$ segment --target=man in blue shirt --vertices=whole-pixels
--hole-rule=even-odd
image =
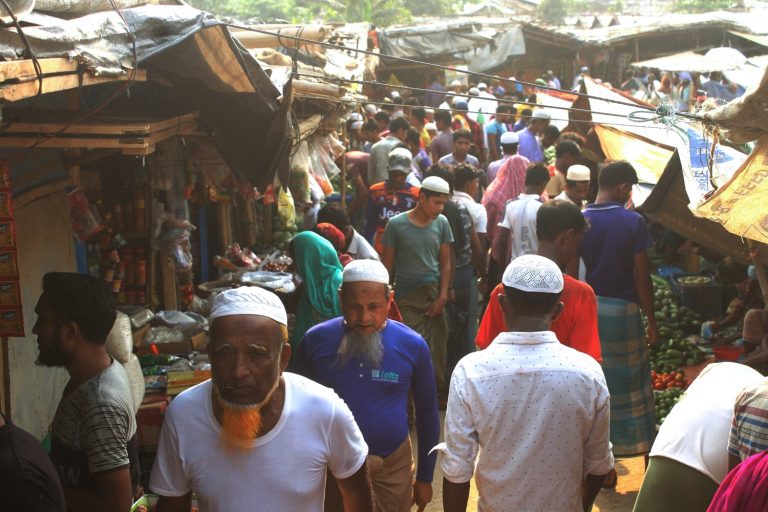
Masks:
[[[334,390],[349,406],[369,448],[369,466],[376,512],[407,512],[414,502],[421,511],[432,499],[432,479],[437,456],[428,451],[438,443],[440,426],[434,374],[428,345],[419,334],[399,322],[386,319],[393,298],[387,270],[380,262],[371,260],[354,260],[346,266],[340,291],[343,317],[329,320],[310,329],[299,346],[297,357],[298,372]],[[413,483],[412,459],[408,423],[408,396],[412,390],[415,407],[419,457],[415,483]],[[330,504],[328,498],[325,511],[339,510],[337,504]]]
[[[519,139],[518,153],[528,159],[532,164],[544,162],[544,157],[540,142],[537,138],[550,123],[551,115],[547,112],[543,111],[539,109],[534,111],[527,127],[517,132]]]
[[[585,263],[587,283],[595,290],[598,306],[598,326],[603,358],[603,367],[611,397],[611,438],[615,456],[632,456],[648,453],[655,434],[655,419],[647,343],[657,342],[657,330],[647,252],[650,242],[644,219],[638,214],[623,208],[631,197],[632,186],[638,182],[636,170],[625,160],[605,165],[598,177],[599,191],[595,203],[588,205],[584,213],[590,225],[581,242],[580,255]],[[648,319],[647,330],[643,326],[641,308]]]

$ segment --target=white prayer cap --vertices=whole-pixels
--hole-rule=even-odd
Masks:
[[[483,90],[487,89],[487,84],[486,84],[482,82],[478,84],[477,87],[479,90]]]
[[[215,296],[209,317],[210,322],[217,318],[238,315],[254,315],[266,317],[287,326],[287,314],[284,306],[278,297],[273,293],[257,286],[251,287],[246,286],[227,290]]]
[[[480,90],[476,87],[473,87],[469,89],[468,94],[471,96],[477,96],[480,94]]]
[[[354,121],[360,121],[362,120],[362,116],[360,113],[354,112],[350,114],[349,119],[349,120]]]
[[[364,124],[362,121],[356,121],[351,124],[351,129],[354,130],[358,130],[363,128]]]
[[[377,112],[377,108],[375,105],[371,104],[367,104],[364,108],[365,111],[370,114],[374,114]]]
[[[538,255],[524,255],[514,259],[507,267],[503,275],[502,282],[504,286],[514,288],[526,292],[549,293],[553,294],[562,292],[564,284],[562,271],[552,260]]]
[[[432,108],[426,108],[425,111],[426,114],[434,114],[434,109]]]
[[[387,168],[388,172],[393,172],[397,171],[408,174],[411,170],[412,158],[412,154],[408,149],[402,148],[395,148],[388,154],[388,166]]]
[[[455,79],[451,82],[450,86],[453,87],[461,86],[462,85],[460,80],[456,79]]]
[[[532,117],[534,119],[543,119],[550,120],[552,115],[548,112],[538,109],[533,112]]]
[[[504,145],[509,144],[515,144],[519,143],[519,137],[516,132],[511,131],[507,131],[501,135],[500,139],[500,143]]]
[[[448,183],[443,179],[437,176],[430,176],[423,180],[421,185],[421,189],[442,194],[450,194],[450,187]]]
[[[397,99],[401,98],[401,96],[399,92],[397,91],[393,91],[390,93],[390,97],[393,99]]]
[[[572,181],[590,181],[591,177],[590,169],[584,165],[576,164],[570,166],[567,171],[566,179]]]
[[[343,283],[354,282],[369,282],[385,284],[389,284],[389,274],[386,268],[380,261],[364,259],[350,261],[343,271]]]
[[[432,131],[438,131],[435,123],[426,123],[425,125],[425,129],[427,132]]]

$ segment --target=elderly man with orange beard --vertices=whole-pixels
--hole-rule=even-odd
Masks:
[[[389,274],[382,263],[372,260],[354,260],[345,267],[340,294],[343,316],[317,325],[308,331],[298,349],[297,371],[335,390],[350,407],[370,448],[368,459],[376,512],[408,512],[415,503],[421,512],[432,499],[432,479],[437,456],[428,452],[439,440],[440,426],[434,373],[428,346],[420,335],[402,323],[386,319],[393,296],[389,283]],[[408,423],[408,402],[411,391],[415,405],[418,446],[418,468],[414,483],[413,462]],[[340,509],[338,497],[334,500],[331,486],[327,495],[325,512],[336,512]]]
[[[173,401],[166,414],[150,483],[151,490],[160,495],[157,512],[190,511],[192,492],[198,496],[199,511],[323,511],[326,469],[336,477],[346,511],[371,512],[373,507],[366,461],[368,449],[348,407],[333,391],[300,376],[284,372],[292,352],[287,340],[287,314],[277,295],[262,289],[245,287],[222,292],[214,300],[210,318],[210,342],[208,348],[213,378],[184,392]]]

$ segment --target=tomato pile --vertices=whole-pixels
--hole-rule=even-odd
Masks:
[[[686,389],[690,384],[690,380],[686,378],[684,373],[681,371],[676,371],[664,373],[658,373],[655,371],[651,371],[652,384],[654,390],[665,390],[671,388],[677,388]]]

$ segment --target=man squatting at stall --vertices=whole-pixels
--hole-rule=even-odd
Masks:
[[[393,298],[388,271],[381,262],[370,260],[356,260],[345,266],[340,294],[343,316],[317,325],[308,331],[298,349],[297,366],[298,372],[336,391],[349,406],[370,448],[368,462],[373,488],[376,512],[407,512],[415,502],[421,512],[432,499],[432,478],[437,456],[428,452],[439,440],[440,426],[434,374],[428,345],[419,334],[399,322],[386,319]],[[413,479],[413,461],[408,422],[408,403],[412,391],[415,407],[419,457],[415,483]],[[341,503],[335,496],[333,478],[329,475],[325,512],[342,511]]]
[[[322,511],[326,469],[336,477],[346,511],[372,512],[373,505],[366,461],[368,449],[348,407],[333,391],[298,375],[284,371],[291,356],[291,348],[287,341],[287,314],[277,295],[257,287],[242,287],[221,292],[214,300],[210,316],[210,340],[208,348],[212,378],[180,394],[169,407],[161,431],[157,455],[150,482],[151,489],[161,496],[156,512],[190,511],[192,491],[197,495],[201,510],[228,511],[264,510],[269,511]]]

